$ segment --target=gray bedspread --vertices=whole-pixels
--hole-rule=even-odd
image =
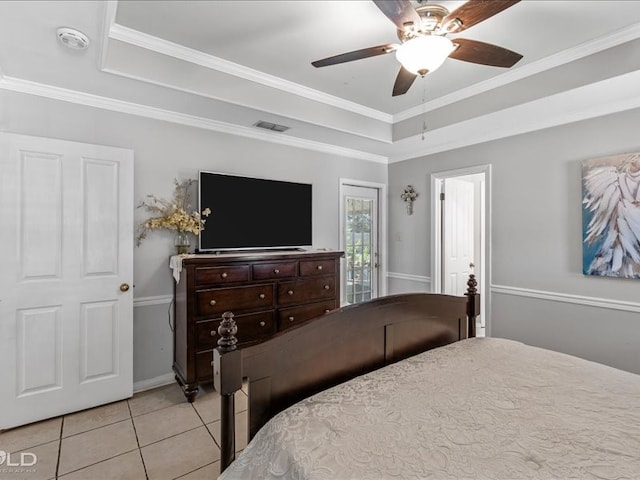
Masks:
[[[311,397],[280,413],[262,428],[240,456],[222,475],[221,479],[325,479],[329,480],[356,479],[630,479],[640,479],[640,376],[574,357],[502,339],[478,338],[466,340],[427,352],[360,377]]]

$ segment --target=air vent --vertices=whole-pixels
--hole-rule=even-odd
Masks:
[[[290,127],[285,126],[276,124],[269,122],[264,121],[260,121],[256,123],[255,122],[254,126],[265,129],[278,132],[283,132],[289,129]]]

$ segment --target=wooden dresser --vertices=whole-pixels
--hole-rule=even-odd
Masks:
[[[227,311],[233,312],[238,326],[238,347],[258,342],[297,323],[319,316],[339,307],[340,285],[340,262],[343,252],[314,250],[301,252],[256,253],[242,254],[200,254],[183,258],[180,280],[175,286],[174,372],[188,400],[192,403],[197,393],[199,384],[212,381],[212,353],[217,344],[218,337],[217,330],[222,314]]]

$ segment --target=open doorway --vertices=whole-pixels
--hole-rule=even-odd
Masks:
[[[474,273],[478,281],[478,289],[481,295],[481,310],[476,328],[478,336],[490,335],[490,309],[488,293],[490,271],[490,165],[473,167],[431,174],[432,203],[431,248],[431,280],[433,292],[460,295],[466,291],[468,275]]]

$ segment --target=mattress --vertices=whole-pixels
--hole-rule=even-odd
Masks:
[[[354,479],[607,479],[640,479],[640,376],[574,357],[502,339],[472,338],[423,353],[324,391],[298,403],[274,417],[260,430],[242,453],[223,473],[221,479],[325,479],[329,480]]]

